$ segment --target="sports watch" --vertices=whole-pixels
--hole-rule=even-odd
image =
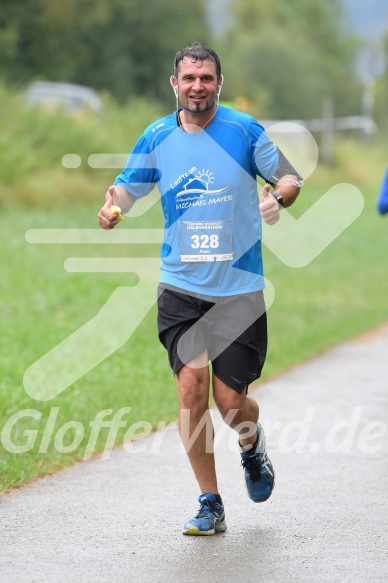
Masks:
[[[274,190],[271,194],[275,197],[278,203],[281,207],[284,207],[284,204],[283,197],[275,191]]]

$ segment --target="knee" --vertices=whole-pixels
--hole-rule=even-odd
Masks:
[[[206,382],[206,378],[195,370],[191,369],[188,367],[183,367],[179,372],[177,376],[178,396],[181,409],[189,410],[191,414],[197,414],[202,415],[208,407],[209,389],[208,382]]]
[[[222,395],[222,398],[215,398],[216,405],[223,419],[227,417],[235,416],[241,408],[245,399],[245,395],[241,395],[234,391],[230,389],[230,394]]]

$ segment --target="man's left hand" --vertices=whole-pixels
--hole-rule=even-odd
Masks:
[[[263,219],[267,224],[271,225],[277,222],[280,218],[278,201],[276,199],[270,192],[270,184],[265,184],[260,193],[260,201],[259,208],[261,215]]]

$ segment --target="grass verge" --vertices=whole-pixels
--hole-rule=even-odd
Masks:
[[[93,422],[102,411],[108,421],[120,410],[124,427],[118,427],[115,445],[176,418],[177,406],[173,379],[164,350],[157,340],[155,306],[150,311],[136,331],[124,345],[51,401],[37,401],[29,397],[23,387],[23,373],[34,362],[96,315],[116,288],[135,285],[131,274],[109,273],[68,273],[63,265],[67,257],[116,257],[120,256],[157,257],[158,246],[148,244],[134,250],[127,245],[33,245],[26,242],[26,230],[44,228],[97,228],[96,217],[104,191],[115,172],[91,174],[90,169],[81,167],[78,171],[56,168],[52,158],[39,166],[39,155],[34,164],[26,160],[20,175],[4,177],[0,218],[2,265],[0,388],[0,492],[25,484],[39,476],[72,464],[104,449],[109,438],[109,428],[101,428],[92,449],[87,446],[93,435]],[[361,188],[365,203],[361,216],[308,266],[297,269],[289,268],[265,248],[265,273],[275,287],[275,301],[269,312],[269,352],[263,376],[264,380],[338,343],[388,320],[388,285],[386,251],[388,247],[387,221],[376,214],[376,199],[385,166],[384,155],[378,144],[365,150],[357,143],[344,141],[338,144],[333,168],[319,167],[305,188],[294,210],[295,216],[301,215],[329,188],[337,182],[351,182]],[[161,227],[162,220],[160,208],[156,204],[142,217],[127,219],[120,225],[121,229]],[[64,146],[58,137],[43,148],[44,139],[37,138],[36,144],[45,152],[56,143],[60,145],[54,158],[75,149],[77,142]],[[101,145],[114,151],[115,144],[101,128]],[[121,128],[116,146],[122,148],[126,134]],[[28,130],[33,133],[36,118]],[[34,146],[29,142],[26,151]]]

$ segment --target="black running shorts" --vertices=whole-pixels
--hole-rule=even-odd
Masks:
[[[213,373],[225,384],[241,394],[255,380],[259,378],[265,361],[267,348],[267,323],[264,299],[262,291],[225,297],[218,297],[201,295],[163,284],[158,285],[158,325],[159,339],[168,352],[170,366],[175,374],[194,357],[206,350],[213,367]]]

